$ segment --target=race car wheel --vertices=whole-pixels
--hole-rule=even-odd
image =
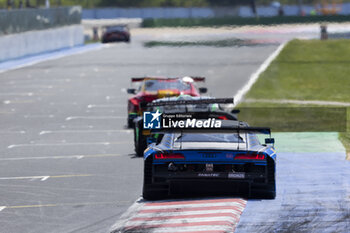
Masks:
[[[152,158],[148,158],[145,160],[144,167],[144,173],[143,192],[143,198],[147,200],[157,200],[162,199],[166,196],[167,192],[167,189],[166,189],[160,185],[158,185],[152,184]]]
[[[135,150],[136,154],[138,157],[142,157],[145,149],[147,148],[147,143],[146,138],[143,134],[142,136],[142,129],[139,127],[135,126]]]
[[[133,118],[132,120],[129,116],[127,119],[127,128],[133,128],[134,125],[133,120]]]
[[[268,199],[275,199],[276,195],[276,191],[275,182],[273,184],[269,184],[265,193],[265,197]]]
[[[163,189],[162,188],[162,187],[157,188],[152,185],[147,185],[143,187],[143,198],[146,200],[160,200],[165,198],[167,193],[167,191]]]
[[[136,127],[133,128],[133,134],[134,146],[134,150],[136,153],[136,138],[137,140],[136,133]]]
[[[268,183],[265,191],[265,195],[267,199],[275,199],[276,195],[276,190],[275,173],[275,162],[273,159],[269,158],[268,157],[267,163],[268,181]]]
[[[251,191],[251,196],[254,198],[271,199],[275,199],[276,195],[276,191],[275,174],[275,163],[270,157],[267,161],[267,169],[268,175],[267,180],[267,184],[252,184]]]
[[[251,193],[250,197],[256,199],[275,199],[276,195],[276,190],[275,183],[269,183],[271,184],[259,185],[252,185],[251,189]]]

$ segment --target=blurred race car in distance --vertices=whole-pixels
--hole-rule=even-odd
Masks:
[[[217,98],[204,96],[198,97],[194,97],[186,95],[181,95],[177,97],[173,97],[158,99],[153,101],[147,104],[147,111],[151,111],[150,112],[158,110],[164,114],[177,114],[190,113],[194,118],[199,119],[213,118],[217,119],[226,120],[237,120],[237,113],[239,113],[239,110],[232,110],[232,112],[227,112],[222,109],[222,104],[233,104],[233,98]],[[143,116],[139,116],[134,119],[134,144],[136,155],[140,157],[143,156],[143,152],[148,147],[146,146],[155,140],[159,140],[163,135],[150,135],[148,130],[144,130]]]
[[[125,25],[118,25],[116,26],[110,26],[106,27],[102,37],[102,43],[114,42],[121,41],[130,42],[130,33],[128,27]]]
[[[138,78],[131,78],[132,83],[136,83],[140,82],[141,84],[138,89],[131,88],[126,90],[128,94],[134,94],[136,95],[128,99],[128,114],[127,123],[129,128],[133,127],[133,121],[136,117],[141,115],[143,111],[141,105],[147,103],[149,103],[156,99],[167,97],[177,96],[181,95],[198,96],[203,93],[207,93],[207,89],[203,87],[197,89],[195,82],[205,82],[205,78],[203,77],[164,78],[165,77],[142,77]]]
[[[143,195],[144,199],[152,200],[161,199],[168,196],[201,195],[229,195],[243,193],[246,198],[263,198],[274,199],[276,194],[275,173],[276,152],[273,146],[274,142],[269,128],[257,127],[250,127],[246,122],[223,120],[221,128],[200,128],[154,129],[151,133],[165,133],[159,144],[153,143],[144,152],[144,176]],[[265,139],[265,144],[260,144],[256,133],[267,134],[271,136]]]

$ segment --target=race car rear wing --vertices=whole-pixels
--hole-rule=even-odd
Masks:
[[[161,101],[157,101],[149,103],[147,103],[147,107],[165,106],[176,105],[186,105],[213,104],[232,104],[234,103],[234,99],[232,98],[209,98],[208,99],[204,99],[184,100],[175,100]]]
[[[147,79],[162,80],[182,79],[184,77],[162,77],[150,76],[146,76],[144,77],[133,77],[131,78],[131,82],[141,82]],[[195,82],[205,82],[205,77],[193,76],[187,76],[190,77]]]
[[[205,77],[196,77],[190,76],[190,78],[192,78],[194,82],[205,82]]]
[[[230,133],[245,134],[246,140],[246,147],[248,142],[247,139],[247,134],[260,134],[269,135],[268,138],[265,138],[265,145],[270,144],[274,145],[275,141],[274,138],[271,138],[271,129],[267,127],[253,127],[249,126],[244,122],[228,120],[221,120],[221,126],[217,128],[213,127],[208,128],[200,127],[202,128],[195,127],[191,127],[183,128],[185,127],[152,129],[147,132],[150,134],[161,134],[174,133],[185,134],[212,134],[210,133],[219,134],[228,134]],[[238,147],[239,149],[239,142]],[[192,120],[194,119],[189,119]]]
[[[150,133],[152,134],[156,134],[177,133],[196,133],[201,134],[214,133],[218,134],[219,133],[228,133],[233,132],[244,133],[265,134],[271,134],[271,129],[266,127],[252,127],[248,126],[240,127],[234,126],[236,127],[230,127],[210,128],[168,128],[156,129],[152,129]]]

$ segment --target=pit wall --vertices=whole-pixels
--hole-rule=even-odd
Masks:
[[[69,48],[85,44],[84,43],[83,26],[79,24],[75,25],[65,26],[61,27],[43,30],[31,31],[0,36],[0,62],[17,58],[38,54],[46,52]]]

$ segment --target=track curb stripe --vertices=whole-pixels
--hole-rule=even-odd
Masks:
[[[181,231],[181,233],[224,233],[224,231],[220,230],[213,230],[209,231],[206,230],[202,231]]]
[[[185,219],[192,218],[198,218],[217,217],[236,217],[236,214],[234,213],[213,213],[211,214],[203,214],[185,215],[169,216],[151,217],[136,217],[131,219],[130,221],[159,221],[173,219],[182,219],[187,218]]]
[[[173,208],[165,209],[167,208],[161,209],[144,209],[139,211],[139,213],[159,213],[166,212],[164,213],[173,212],[184,212],[197,211],[216,210],[228,210],[241,211],[244,209],[244,205],[243,207],[227,206],[208,206],[206,207],[196,207],[178,208]]]
[[[111,228],[111,232],[148,232],[161,233],[166,232],[197,233],[213,233],[234,232],[236,226],[245,207],[247,200],[235,198],[223,198],[221,199],[178,200],[149,202],[139,199],[134,205],[130,207],[126,214],[122,216],[120,220]]]
[[[139,229],[158,228],[167,228],[193,226],[211,226],[215,225],[220,226],[231,226],[233,222],[229,221],[205,221],[206,222],[187,223],[189,222],[183,223],[171,223],[159,224],[147,225],[129,226],[124,229],[127,230],[135,230]]]

